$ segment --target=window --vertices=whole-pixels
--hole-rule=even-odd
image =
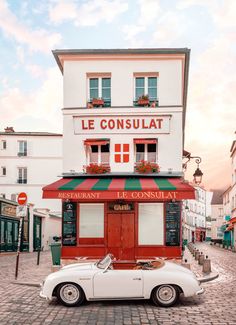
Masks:
[[[135,146],[135,150],[136,162],[140,162],[142,160],[150,162],[157,162],[157,146],[156,139],[134,139]]]
[[[104,236],[104,204],[80,204],[79,221],[79,237],[82,238],[103,238]]]
[[[5,193],[1,193],[0,196],[1,198],[6,199],[6,194]]]
[[[96,140],[86,140],[85,143],[87,150],[87,160],[88,164],[92,164],[90,163],[97,164],[104,164],[109,165],[110,161],[110,145],[108,140],[100,140],[102,141]]]
[[[141,203],[139,205],[138,228],[138,245],[164,245],[164,234],[163,207],[163,203]]]
[[[99,77],[97,78],[89,78],[89,102],[91,102],[92,104],[93,99],[98,99],[100,98],[104,100],[104,105],[102,106],[110,106],[111,102],[111,78],[109,77]]]
[[[22,184],[27,184],[27,168],[23,167],[19,168],[18,169],[18,178],[17,183]]]
[[[1,176],[6,176],[6,167],[1,167]]]
[[[18,156],[27,156],[27,141],[19,141],[18,144]]]
[[[142,95],[148,95],[151,102],[153,101],[157,101],[157,77],[155,76],[151,77],[135,77],[135,98],[136,102]]]
[[[7,144],[6,140],[2,140],[1,143],[1,149],[4,150],[7,148]]]

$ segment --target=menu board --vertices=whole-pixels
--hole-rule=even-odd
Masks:
[[[179,246],[180,244],[180,225],[181,211],[181,207],[180,202],[167,202],[166,205],[166,246]]]
[[[76,203],[66,202],[64,203],[63,204],[63,220],[62,239],[62,244],[65,246],[75,246],[76,244]]]

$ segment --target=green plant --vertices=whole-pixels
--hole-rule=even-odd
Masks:
[[[153,162],[150,162],[142,160],[140,162],[136,164],[135,169],[137,172],[142,173],[152,173],[156,172],[156,173],[160,172],[160,168],[158,164]]]

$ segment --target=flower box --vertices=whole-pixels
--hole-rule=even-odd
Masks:
[[[153,162],[150,162],[142,160],[143,161],[138,162],[135,167],[135,171],[139,173],[158,173],[160,172],[160,168],[158,164]]]
[[[138,100],[138,105],[142,106],[146,106],[149,105],[149,96],[147,95],[143,95],[139,97]]]
[[[104,104],[104,100],[103,99],[93,98],[92,103],[93,106],[103,106]]]
[[[86,166],[84,166],[84,169],[87,174],[103,174],[109,172],[110,172],[110,166],[106,165],[99,164],[95,164],[91,163],[90,165]]]

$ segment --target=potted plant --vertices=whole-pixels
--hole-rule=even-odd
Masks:
[[[138,100],[138,105],[142,106],[146,106],[149,105],[149,96],[147,95],[143,95],[139,97]]]
[[[104,106],[104,100],[101,98],[93,98],[92,101],[92,105],[95,106]]]
[[[156,173],[160,172],[160,168],[158,164],[153,162],[150,162],[142,160],[136,164],[135,168],[136,172],[143,173]]]
[[[84,167],[85,172],[88,174],[102,174],[106,173],[110,171],[110,167],[108,165],[104,165],[100,164],[90,163],[89,165],[85,166]]]

